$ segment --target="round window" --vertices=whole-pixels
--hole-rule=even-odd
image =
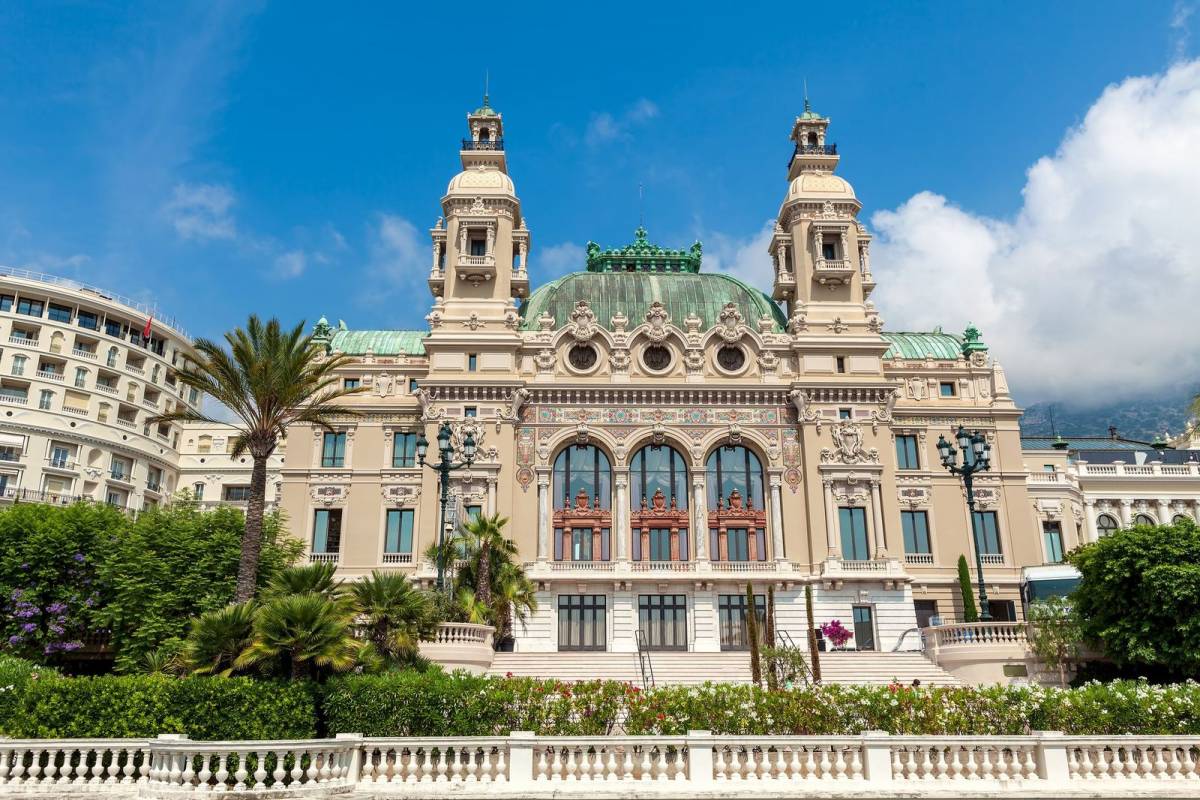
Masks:
[[[643,350],[643,362],[647,369],[657,372],[665,370],[670,366],[671,360],[671,352],[667,347],[660,345],[652,345]]]
[[[742,369],[745,364],[745,352],[739,347],[727,345],[720,348],[717,353],[717,363],[723,369],[730,372],[736,372]]]
[[[570,364],[574,369],[582,371],[591,369],[597,363],[597,354],[595,348],[589,345],[584,345],[580,344],[571,348],[568,354],[568,359]]]

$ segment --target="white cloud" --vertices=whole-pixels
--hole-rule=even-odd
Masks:
[[[630,129],[653,119],[659,115],[659,110],[656,104],[645,98],[640,98],[618,116],[608,112],[597,112],[592,115],[585,133],[585,141],[590,147],[618,140],[627,139],[630,135]]]
[[[299,277],[304,273],[308,260],[306,253],[302,250],[292,250],[279,255],[275,259],[274,263],[276,275],[281,278],[288,279]]]
[[[172,197],[163,210],[178,235],[187,240],[233,240],[237,234],[234,220],[230,212],[235,200],[233,193],[228,187],[215,184],[196,184],[180,183],[173,188]]]
[[[394,291],[406,291],[416,288],[426,280],[430,267],[431,251],[426,239],[412,222],[400,216],[380,213],[368,230],[368,271],[373,282],[372,292],[367,299],[382,297]]]
[[[701,237],[705,247],[703,258],[705,271],[718,271],[730,274],[753,286],[761,288],[771,287],[774,277],[773,268],[768,249],[774,229],[774,220],[767,220],[760,229],[749,237],[739,238],[716,232],[707,233]]]
[[[1176,0],[1173,7],[1171,19],[1169,25],[1172,56],[1177,62],[1186,58],[1191,36],[1190,21],[1196,9],[1195,3],[1184,0]]]
[[[536,272],[536,278],[537,282],[543,282],[570,272],[586,269],[586,250],[581,246],[572,242],[564,242],[536,250],[532,255],[530,268]]]
[[[891,329],[926,328],[936,324],[960,331],[969,320],[979,325],[993,352],[1008,368],[1014,389],[1024,398],[1103,402],[1174,386],[1194,379],[1200,369],[1200,352],[1190,326],[1200,308],[1200,226],[1195,222],[1200,193],[1200,61],[1182,62],[1155,76],[1130,78],[1105,90],[1078,127],[1067,132],[1056,153],[1042,158],[1028,170],[1021,210],[1009,221],[976,215],[931,192],[921,192],[893,210],[878,212],[871,220],[880,237],[871,255],[879,289],[875,298]]]

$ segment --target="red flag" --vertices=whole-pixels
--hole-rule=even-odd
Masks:
[[[148,340],[151,334],[151,327],[153,319],[152,314],[148,319],[146,324],[142,332],[142,338]]]

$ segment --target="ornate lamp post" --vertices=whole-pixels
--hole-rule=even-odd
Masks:
[[[426,463],[429,443],[422,432],[416,443],[417,462],[438,472],[440,484],[440,517],[438,533],[439,556],[437,566],[436,588],[439,592],[443,590],[445,582],[444,577],[445,567],[443,550],[444,546],[447,509],[449,498],[449,476],[452,471],[471,466],[475,458],[476,444],[473,434],[469,431],[462,443],[463,455],[463,462],[453,462],[452,432],[449,422],[443,422],[438,431],[437,440],[439,459],[436,463]]]
[[[939,436],[937,447],[942,465],[952,474],[961,476],[965,488],[971,523],[977,570],[978,590],[980,605],[980,620],[986,622],[991,621],[984,578],[982,557],[975,516],[975,501],[973,489],[973,477],[975,473],[989,470],[991,447],[986,441],[985,437],[977,431],[969,433],[960,425],[954,435],[958,445],[957,451],[943,436]],[[958,465],[956,456],[960,450],[963,454],[962,465]]]

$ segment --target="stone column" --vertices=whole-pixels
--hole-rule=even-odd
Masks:
[[[431,272],[437,272],[439,268],[438,261],[440,242],[434,241],[432,249],[432,259],[433,257]]]
[[[824,479],[823,484],[823,489],[827,534],[828,558],[840,558],[837,542],[837,517],[833,492],[833,479]]]
[[[882,502],[880,480],[876,479],[871,481],[871,495],[872,517],[875,551],[875,559],[881,559],[886,557],[886,536],[883,523]]]
[[[769,475],[770,497],[771,506],[769,516],[769,523],[771,527],[772,537],[773,560],[784,560],[784,544],[782,510],[782,477],[778,474]]]
[[[527,259],[528,243],[523,241],[519,245],[520,270],[527,270]]]
[[[498,513],[496,506],[497,484],[498,479],[494,474],[487,479],[487,515],[494,515]]]
[[[1088,542],[1094,542],[1098,540],[1099,536],[1096,519],[1095,502],[1092,498],[1083,500]]]
[[[488,256],[495,256],[494,249],[496,231],[494,226],[489,225],[487,228],[486,252]]]
[[[629,475],[628,468],[614,471],[615,514],[613,534],[617,544],[617,561],[628,561],[628,546],[630,530],[628,496],[629,492]]]
[[[692,473],[693,498],[692,502],[694,527],[693,536],[695,543],[696,561],[703,561],[708,559],[707,549],[709,532],[707,518],[707,507],[706,474],[697,470]]]
[[[550,488],[551,476],[548,468],[539,468],[537,476],[538,492],[538,524],[537,557],[539,561],[546,561],[550,556],[549,546],[550,540],[550,525],[551,521],[550,504]]]
[[[1156,502],[1158,517],[1158,521],[1160,525],[1167,525],[1171,524],[1172,513],[1168,501],[1160,498]]]
[[[1124,527],[1129,527],[1133,525],[1132,501],[1128,500],[1120,500],[1119,502],[1121,511],[1120,511],[1122,522]]]

